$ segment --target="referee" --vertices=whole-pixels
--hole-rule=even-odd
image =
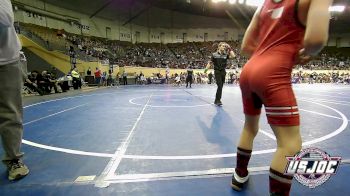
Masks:
[[[211,59],[208,63],[204,72],[206,73],[208,69],[212,66],[213,63],[214,67],[214,74],[216,81],[217,86],[218,86],[215,99],[214,104],[221,107],[222,103],[221,101],[223,85],[225,81],[227,61],[229,59],[235,58],[236,57],[235,53],[231,49],[230,45],[224,42],[219,42],[217,51],[212,54]]]
[[[193,82],[193,70],[191,66],[192,65],[188,66],[187,71],[186,84],[186,88],[188,88],[188,84],[190,84],[189,87],[192,88],[191,86]]]

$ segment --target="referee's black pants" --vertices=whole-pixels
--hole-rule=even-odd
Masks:
[[[214,73],[217,86],[217,89],[215,101],[220,101],[222,96],[222,92],[223,86],[225,81],[226,71],[215,71]]]
[[[193,81],[193,80],[192,76],[187,76],[186,81],[186,89],[188,86],[189,83],[191,88],[191,86]]]

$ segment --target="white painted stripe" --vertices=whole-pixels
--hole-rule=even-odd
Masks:
[[[259,129],[259,132],[263,133],[265,135],[270,138],[274,140],[276,140],[276,139],[275,135],[265,131],[261,129]]]
[[[113,176],[125,154],[129,144],[130,143],[133,136],[134,136],[135,130],[145,111],[148,106],[148,104],[150,101],[152,97],[152,95],[150,95],[140,114],[130,132],[128,136],[122,144],[117,150],[101,174],[98,181],[95,185],[95,186],[100,187],[108,186],[109,185],[104,183],[105,179],[106,178],[110,178],[108,177]]]
[[[129,90],[122,89],[125,91],[132,92],[130,91],[143,92],[178,92],[183,90],[181,89],[171,89],[167,90],[155,89],[146,89],[140,86],[140,88],[128,89]],[[122,87],[123,89],[123,86],[119,86]]]
[[[298,106],[291,106],[289,107],[265,107],[265,109],[272,110],[285,110],[298,109]]]
[[[346,101],[336,100],[332,99],[332,100],[320,98],[314,99],[316,98],[304,98],[306,97],[302,98],[302,99],[306,99],[314,101],[329,101],[338,103],[342,103],[349,104],[350,102],[350,101]]]
[[[188,106],[181,106],[179,105],[175,106],[177,105],[173,106],[160,106],[150,105],[147,107],[158,108],[189,108],[200,107],[214,105],[214,104],[209,103],[207,104],[194,105]]]
[[[123,180],[106,180],[106,183],[111,184],[118,184],[133,183],[142,182],[159,181],[166,181],[186,179],[186,180],[191,179],[197,179],[210,178],[226,176],[229,176],[229,174],[218,174],[216,175],[212,175],[198,176],[194,176],[178,177],[160,178],[145,179],[141,179]]]
[[[81,176],[77,177],[75,181],[73,182],[78,183],[84,183],[89,182],[94,180],[96,176],[94,175],[90,176]]]
[[[300,98],[298,100],[313,101],[315,101],[323,103],[329,103],[333,104],[338,105],[350,106],[350,104],[343,103],[338,101],[330,101],[326,100],[314,99]]]
[[[323,116],[332,118],[339,119],[341,120],[342,118],[330,115],[328,115],[326,114],[313,111],[302,109],[299,110],[302,111],[303,111],[315,114]]]
[[[173,172],[158,173],[142,174],[135,174],[115,175],[105,180],[111,181],[118,180],[137,180],[144,179],[148,180],[153,179],[167,178],[178,177],[199,176],[212,175],[229,174],[232,175],[234,171],[235,168],[217,168],[219,169],[214,169],[198,171],[193,171]],[[256,167],[248,168],[249,172],[251,173],[264,171],[268,171],[270,167],[269,166],[265,166],[263,167]]]
[[[53,114],[51,114],[47,116],[36,119],[25,123],[22,125],[26,125],[42,120],[56,115],[72,110],[86,105],[88,104],[81,104],[83,105],[79,105],[68,109],[63,110],[59,112],[57,112]]]
[[[200,107],[213,105],[215,104],[209,103],[205,104],[193,105],[185,106],[187,105],[168,105],[170,106],[164,105],[165,106],[157,105],[148,105],[148,107],[159,108],[189,108]],[[129,100],[129,103],[140,106],[143,106],[143,104],[137,103],[135,101],[136,99],[145,98],[148,96],[142,96],[140,97],[136,97]],[[188,96],[188,94],[173,94],[172,97],[173,95],[178,96]],[[152,95],[152,97],[158,96],[159,97],[165,97],[168,95]],[[199,96],[194,96],[197,97],[201,97]]]
[[[132,182],[143,182],[154,181],[171,180],[188,179],[211,178],[224,177],[231,176],[235,168],[219,168],[217,169],[205,170],[199,171],[195,171],[173,172],[160,173],[138,174],[132,174],[118,175],[106,180],[111,184],[125,183]],[[249,175],[257,175],[269,173],[270,166],[265,166],[261,167],[256,167],[248,168],[249,172]],[[345,164],[350,163],[350,160],[343,160],[341,163]]]
[[[71,97],[67,97],[56,99],[45,101],[33,104],[28,105],[23,107],[24,108],[28,108],[33,106],[40,105],[46,103],[53,102],[57,101],[70,99],[75,98],[84,97],[82,96],[75,96]]]
[[[182,156],[184,155],[176,156],[171,156],[145,155],[124,155],[123,158],[130,159],[138,159],[157,160],[189,160],[208,159],[227,158],[231,157],[235,157],[238,155],[235,153],[229,153],[227,154],[222,154],[202,155],[194,155]],[[256,155],[263,154],[272,153],[276,151],[276,149],[269,149],[265,150],[262,150],[254,151],[253,150],[252,155]]]
[[[268,132],[261,129],[259,129],[259,132],[274,140],[276,140],[276,138],[274,134],[268,133]],[[239,119],[240,121],[244,123],[246,121]],[[235,154],[234,156],[236,156]]]
[[[90,152],[74,150],[63,148],[56,147],[40,144],[33,142],[22,139],[22,143],[25,144],[36,147],[48,150],[50,150],[54,151],[67,153],[72,154],[83,155],[87,156],[102,157],[113,157],[113,154],[100,153]]]
[[[323,94],[311,93],[300,92],[300,93],[308,95],[321,96],[335,98],[346,98],[348,97],[341,96],[337,96],[327,95]]]
[[[335,131],[322,137],[306,142],[303,143],[303,146],[305,146],[317,143],[323,141],[324,141],[333,137],[339,134],[345,130],[348,125],[348,119],[344,114],[337,110],[333,108],[323,104],[314,102],[315,101],[305,101],[308,102],[313,103],[330,109],[336,112],[342,117],[343,121],[342,125]]]
[[[266,112],[267,115],[276,116],[280,115],[282,116],[295,115],[300,113],[298,112]]]
[[[93,94],[85,95],[75,96],[67,97],[56,99],[54,99],[50,100],[37,103],[28,105],[23,107],[24,108],[28,108],[33,106],[40,105],[46,103],[58,101],[63,100],[71,99],[75,98],[86,97],[100,95],[114,94],[116,93],[102,93],[98,94]]]
[[[185,156],[181,155],[177,156],[170,156],[146,155],[124,155],[123,158],[130,159],[138,159],[157,160],[188,160],[203,159],[207,159],[224,158],[233,157],[237,156],[236,153],[230,153],[228,154],[223,154],[205,155],[191,155]]]

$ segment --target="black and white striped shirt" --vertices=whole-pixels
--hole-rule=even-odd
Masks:
[[[214,65],[214,70],[217,71],[225,71],[227,64],[228,58],[229,60],[229,55],[227,54],[221,54],[218,52],[216,52],[212,54],[211,60]]]

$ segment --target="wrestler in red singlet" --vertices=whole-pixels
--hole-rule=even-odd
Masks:
[[[298,0],[286,0],[276,3],[272,1],[265,1],[259,16],[259,38],[257,47],[252,57],[244,67],[241,75],[240,82],[242,93],[245,114],[252,115],[260,114],[262,104],[264,104],[269,123],[276,125],[299,125],[299,115],[296,100],[291,85],[291,75],[292,69],[295,64],[297,55],[300,49],[304,37],[305,29],[299,21],[297,15],[297,10]]]
[[[257,10],[245,34],[242,44],[242,54],[251,58],[244,67],[241,76],[240,81],[245,117],[244,126],[237,147],[237,152],[236,167],[233,173],[231,184],[232,188],[238,191],[242,190],[247,183],[249,176],[248,166],[252,153],[254,140],[259,130],[259,123],[261,108],[264,104],[268,121],[276,137],[277,148],[273,155],[270,167],[269,178],[270,195],[288,196],[290,192],[293,177],[284,173],[287,163],[286,156],[293,156],[300,151],[302,144],[300,132],[298,107],[296,101],[291,85],[291,74],[293,66],[299,62],[301,63],[309,61],[311,55],[317,55],[328,41],[329,20],[330,16],[328,7],[332,4],[332,0],[265,0],[263,6]],[[302,24],[307,25],[304,28]]]

